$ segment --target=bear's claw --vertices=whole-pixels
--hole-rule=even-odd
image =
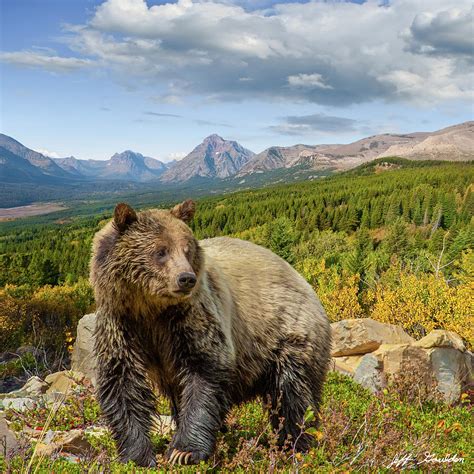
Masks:
[[[180,465],[187,465],[192,455],[192,453],[191,452],[181,451],[177,449],[174,449],[171,454],[169,458],[169,462],[173,465],[177,464]]]

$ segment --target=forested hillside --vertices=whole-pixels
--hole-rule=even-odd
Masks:
[[[344,174],[324,179],[237,193],[199,200],[195,218],[191,225],[199,238],[228,235],[250,240],[270,248],[296,267],[315,288],[332,320],[365,316],[402,325],[417,338],[436,327],[455,330],[472,345],[473,337],[469,316],[473,314],[472,289],[474,224],[473,165],[469,163],[411,162],[400,159],[381,159]],[[86,281],[92,237],[111,215],[104,213],[90,218],[79,218],[67,223],[18,227],[3,232],[0,237],[1,325],[6,338],[2,343],[13,346],[31,342],[48,324],[57,327],[54,317],[65,326],[64,331],[73,331],[77,317],[93,304],[90,290]],[[45,305],[56,309],[44,321]],[[23,326],[16,324],[20,319],[26,321]],[[55,345],[62,342],[55,334]]]

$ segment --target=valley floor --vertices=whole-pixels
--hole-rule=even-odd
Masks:
[[[0,208],[0,221],[9,220],[33,216],[46,214],[58,211],[67,209],[67,207],[63,205],[55,203],[36,203],[38,204],[33,204],[22,206],[7,208]]]

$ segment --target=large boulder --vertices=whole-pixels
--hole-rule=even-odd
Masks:
[[[94,336],[96,321],[96,313],[91,313],[82,317],[79,322],[77,328],[77,336],[74,345],[72,356],[72,371],[83,373],[94,385],[96,380],[96,359],[94,349]]]
[[[460,399],[462,391],[472,387],[474,372],[473,368],[474,358],[472,353],[467,351],[462,339],[454,331],[434,330],[417,342],[405,333],[402,328],[368,319],[351,319],[332,324],[333,336],[333,345],[330,369],[351,376],[354,380],[375,393],[381,390],[393,379],[415,384],[423,384],[436,390],[447,403],[453,403]]]
[[[54,402],[59,400],[63,400],[67,397],[73,394],[74,390],[84,381],[84,376],[82,373],[65,370],[60,372],[52,373],[45,377],[45,381],[48,385],[45,396],[45,400],[49,402]]]
[[[346,375],[353,375],[359,364],[363,356],[361,355],[357,355],[355,356],[349,356],[333,357],[330,363],[329,370],[339,372]]]
[[[382,344],[377,350],[373,352],[373,356],[381,362],[385,376],[389,379],[399,375],[405,375],[416,374],[417,378],[421,373],[425,378],[424,382],[429,383],[431,380],[431,368],[428,354],[424,349],[408,344]],[[421,382],[423,380],[416,380]]]
[[[427,335],[418,341],[415,342],[414,345],[422,348],[429,349],[437,347],[450,348],[456,349],[461,352],[465,352],[466,348],[463,341],[461,337],[455,333],[450,331],[440,330],[433,330]]]
[[[436,381],[438,390],[447,403],[453,403],[459,400],[461,394],[464,386],[468,381],[468,370],[466,366],[464,354],[459,350],[448,347],[436,347],[427,351],[430,360],[432,373]]]
[[[80,429],[74,429],[67,431],[49,431],[41,442],[38,442],[35,449],[36,455],[43,456],[49,456],[58,451],[82,455],[89,453],[92,449],[92,448],[85,435],[84,430]]]
[[[354,373],[354,380],[369,390],[373,393],[380,391],[386,384],[386,376],[383,372],[383,365],[379,359],[372,354],[366,354],[361,358],[357,367]]]
[[[404,332],[402,328],[394,325],[383,323],[367,318],[361,319],[347,319],[331,324],[332,332],[332,356],[337,357],[344,356],[361,355],[375,351],[383,344],[411,344],[415,342],[414,339]]]
[[[467,386],[469,386],[474,385],[474,355],[471,351],[466,351],[464,354],[465,377],[465,381]]]
[[[22,388],[16,391],[10,393],[11,395],[26,396],[38,397],[44,394],[48,387],[48,383],[47,383],[37,376],[30,377]]]

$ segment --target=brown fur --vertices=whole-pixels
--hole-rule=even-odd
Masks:
[[[322,307],[310,286],[292,267],[267,249],[237,239],[217,238],[198,242],[185,222],[190,220],[194,212],[194,202],[186,201],[169,211],[154,210],[135,213],[128,205],[118,204],[114,220],[98,233],[94,239],[91,275],[96,297],[98,317],[96,348],[99,362],[98,393],[102,409],[116,439],[123,460],[131,459],[142,465],[153,465],[149,433],[154,406],[153,383],[170,400],[178,428],[170,446],[169,457],[175,462],[198,462],[212,455],[217,433],[230,407],[258,395],[270,399],[273,408],[272,423],[277,429],[282,416],[285,420],[279,437],[282,444],[289,435],[297,449],[307,449],[309,438],[298,431],[307,406],[318,407],[329,359],[330,339],[329,323]],[[194,272],[197,277],[197,284],[190,294],[179,293],[175,279],[183,272]]]

